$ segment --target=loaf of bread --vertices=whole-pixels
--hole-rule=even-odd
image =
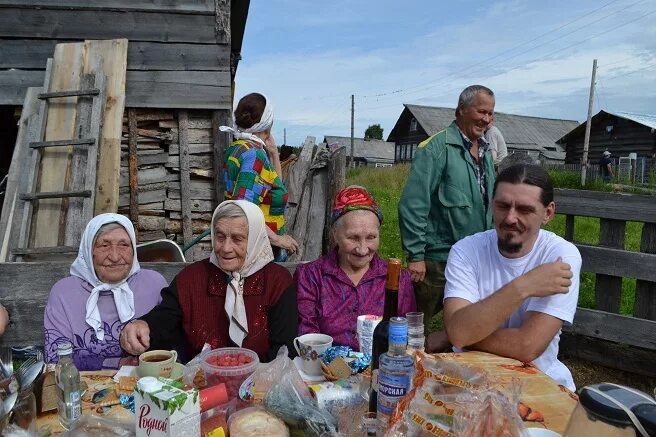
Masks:
[[[277,437],[289,437],[289,430],[283,421],[263,410],[259,408],[246,408],[230,416],[229,421],[229,435],[232,437],[258,437],[262,436]]]

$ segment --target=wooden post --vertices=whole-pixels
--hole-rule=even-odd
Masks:
[[[179,139],[180,181],[180,200],[182,221],[183,241],[185,245],[191,241],[192,237],[191,214],[190,183],[189,149],[188,134],[189,123],[187,110],[182,110],[178,112]]]
[[[346,163],[346,152],[345,147],[340,147],[333,151],[329,164],[328,184],[330,184],[327,197],[326,216],[326,225],[324,229],[324,236],[323,253],[327,253],[330,249],[333,243],[330,237],[330,223],[336,195],[345,185]]]
[[[351,150],[349,162],[349,167],[354,167],[354,95],[351,95],[351,127],[350,146]]]
[[[637,280],[635,296],[634,317],[652,320],[656,320],[656,283],[641,280]],[[642,234],[640,251],[645,253],[656,254],[656,223],[645,223],[643,227]]]
[[[138,232],[139,213],[138,188],[138,168],[137,145],[138,129],[136,112],[136,108],[128,108],[128,143],[129,147],[128,162],[129,178],[130,200],[130,216],[135,228],[135,232]],[[137,236],[137,242],[139,239],[137,234]]]
[[[595,286],[596,296],[596,309],[615,313],[619,313],[622,287],[622,278],[618,277],[601,274],[597,274]],[[622,220],[602,219],[600,221],[600,236],[599,245],[624,250],[625,228],[626,222]]]
[[[581,186],[584,187],[586,180],[586,176],[588,156],[589,138],[590,138],[591,122],[594,94],[596,71],[597,65],[597,61],[598,60],[594,59],[593,64],[592,75],[589,99],[588,113],[586,125],[583,149],[581,168]]]
[[[231,141],[231,134],[228,132],[220,132],[219,127],[223,125],[231,126],[231,110],[215,110],[212,114],[212,127],[213,149],[213,165],[215,185],[215,192],[216,206],[224,200],[225,186],[223,176],[224,154]]]
[[[565,218],[566,220],[565,239],[568,241],[573,242],[574,240],[575,218],[575,215],[571,215],[567,214]]]

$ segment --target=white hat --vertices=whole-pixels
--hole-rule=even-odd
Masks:
[[[611,156],[611,152],[610,152],[607,150],[606,149],[603,153],[604,156]]]

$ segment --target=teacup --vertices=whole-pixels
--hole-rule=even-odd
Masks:
[[[177,359],[177,352],[174,350],[153,350],[142,353],[139,357],[138,373],[140,377],[150,376],[157,377],[169,377]]]
[[[294,338],[294,345],[298,354],[301,359],[301,370],[308,375],[313,376],[318,376],[322,375],[321,366],[321,360],[325,351],[332,346],[333,338],[328,335],[316,333],[310,333]]]

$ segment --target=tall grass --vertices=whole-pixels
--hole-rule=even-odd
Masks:
[[[398,204],[410,170],[410,164],[402,164],[389,168],[373,168],[363,167],[351,169],[347,172],[347,185],[360,185],[368,189],[380,205],[384,218],[381,230],[381,244],[379,252],[383,258],[397,257],[403,259],[398,222]],[[583,217],[575,217],[574,241],[582,244],[597,245],[599,241],[600,223],[599,218]],[[591,273],[581,273],[579,300],[579,306],[586,308],[595,308],[595,275]],[[621,314],[629,315],[633,314],[636,280],[624,278],[623,284],[620,310]],[[559,188],[575,188],[580,189],[580,176],[576,172],[550,171],[555,186]],[[627,222],[625,237],[625,250],[639,251],[643,223]],[[565,216],[557,215],[545,228],[561,236],[565,236]],[[610,185],[601,183],[597,181],[591,181],[586,188],[602,191],[611,191]]]

